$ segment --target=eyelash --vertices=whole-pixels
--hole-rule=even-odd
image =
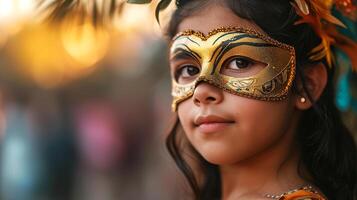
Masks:
[[[200,68],[192,64],[183,64],[185,65],[181,65],[180,68],[179,66],[175,72],[175,77],[177,81],[182,75],[183,74],[183,70],[188,69],[189,67],[193,67],[191,69],[193,68],[197,70],[197,71],[198,72],[193,75],[188,75],[191,77],[199,73],[200,69]],[[190,78],[188,77],[182,77],[185,78]],[[188,73],[190,72],[185,72]]]
[[[225,70],[228,70],[232,72],[226,72],[229,73],[244,73],[250,70],[250,69],[257,63],[249,58],[242,56],[233,56],[225,60],[222,65],[221,72],[223,74],[225,74]],[[198,74],[200,73],[200,69],[197,65],[189,63],[183,63],[185,64],[178,65],[174,72],[175,80],[179,83],[181,78],[182,80],[183,81],[187,81],[194,77]],[[231,66],[232,64],[236,65],[232,68]],[[187,70],[191,70],[192,71],[187,71]],[[239,63],[236,62],[241,62]],[[240,65],[245,65],[243,66]]]
[[[228,58],[223,64],[222,70],[223,69],[240,70],[244,70],[249,68],[250,67],[256,63],[249,58],[241,56],[233,56],[235,57]],[[247,65],[241,68],[238,66],[237,61],[242,61]],[[234,61],[235,61],[236,69],[230,68],[229,69],[230,64]]]

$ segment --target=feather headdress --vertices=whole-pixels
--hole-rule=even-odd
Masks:
[[[302,0],[295,0],[292,4],[295,8],[298,15],[302,18],[296,22],[296,25],[305,23],[310,25],[318,36],[321,38],[321,43],[313,49],[310,53],[310,60],[315,61],[319,60],[325,57],[327,62],[329,66],[332,66],[333,59],[333,55],[331,51],[331,46],[333,45],[337,47],[347,54],[351,61],[353,70],[357,72],[357,43],[351,39],[339,33],[335,26],[346,28],[345,25],[331,14],[331,10],[334,4],[338,5],[341,12],[352,19],[354,18],[353,12],[351,12],[357,8],[352,4],[351,0],[308,0],[310,1]]]

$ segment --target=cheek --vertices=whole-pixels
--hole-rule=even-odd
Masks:
[[[288,101],[272,102],[257,101],[245,98],[236,98],[231,101],[228,97],[227,101],[227,105],[235,105],[235,110],[234,115],[237,122],[232,132],[228,134],[224,144],[221,144],[221,151],[216,153],[216,160],[220,162],[219,164],[228,164],[251,158],[252,157],[264,152],[270,148],[272,148],[276,145],[278,145],[285,140],[284,136],[288,131],[291,124],[292,106]]]
[[[269,141],[269,138],[273,138],[278,136],[286,132],[290,124],[292,112],[291,106],[285,101],[281,102],[251,102],[249,106],[243,106],[240,113],[242,117],[240,121],[241,121],[241,127],[244,133],[248,134],[253,140],[257,140],[257,142],[264,140]]]
[[[240,127],[244,133],[248,134],[252,137],[256,137],[256,139],[263,138],[275,135],[282,132],[286,131],[290,123],[293,107],[288,101],[270,102],[259,101],[251,100],[245,100],[240,103],[241,105],[237,110],[236,118],[238,118]]]

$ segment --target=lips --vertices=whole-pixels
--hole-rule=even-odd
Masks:
[[[219,116],[211,115],[207,115],[209,116],[199,116],[194,120],[194,124],[197,126],[199,126],[203,124],[220,123],[234,123],[234,121],[229,119],[224,118]]]
[[[235,123],[235,121],[222,117],[214,115],[210,115],[206,116],[198,116],[194,121],[195,126],[199,129],[200,132],[207,133],[222,131],[230,125],[234,123]]]

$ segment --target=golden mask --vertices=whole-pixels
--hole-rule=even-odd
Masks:
[[[285,99],[295,77],[295,53],[294,48],[286,44],[281,43],[265,35],[252,30],[238,27],[224,27],[209,32],[208,35],[192,30],[181,32],[173,38],[170,50],[170,60],[172,71],[172,94],[173,98],[172,109],[176,112],[177,105],[192,96],[197,85],[201,82],[206,82],[233,94],[254,99],[269,101],[275,101]]]

